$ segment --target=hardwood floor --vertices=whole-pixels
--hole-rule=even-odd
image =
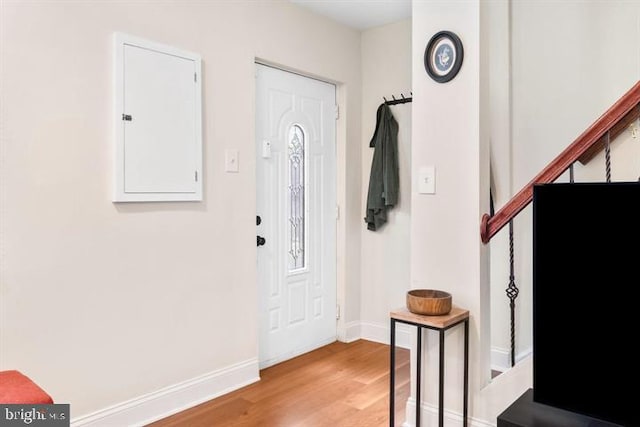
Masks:
[[[347,344],[336,342],[306,354],[262,370],[260,381],[228,394],[151,424],[147,427],[212,427],[216,426],[275,427],[385,427],[389,425],[389,346],[364,340]],[[405,403],[410,393],[409,376],[409,350],[396,348],[396,425],[401,425],[405,416]]]

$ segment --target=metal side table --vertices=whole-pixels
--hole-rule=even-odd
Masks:
[[[469,354],[469,311],[454,306],[447,315],[430,316],[415,314],[404,308],[390,312],[390,325],[391,329],[390,344],[390,400],[389,404],[390,412],[390,427],[394,427],[395,423],[395,348],[396,322],[417,326],[416,369],[416,427],[420,427],[421,397],[421,364],[422,342],[422,329],[431,329],[439,332],[439,426],[443,427],[444,423],[444,373],[445,331],[458,325],[464,324],[464,380],[463,403],[463,426],[467,427],[468,411],[468,388],[469,370],[468,366]]]

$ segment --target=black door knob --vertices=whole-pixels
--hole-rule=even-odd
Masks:
[[[256,225],[260,225],[262,221],[260,216],[256,216]]]
[[[257,237],[257,246],[261,246],[265,244],[266,243],[266,239],[264,237],[258,236]]]

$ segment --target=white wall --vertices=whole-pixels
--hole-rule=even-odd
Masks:
[[[452,18],[455,7],[436,1],[414,5],[414,45],[423,44],[436,29],[447,28],[459,32],[465,44],[465,62],[459,80],[468,64],[467,51],[485,42],[484,11],[497,20],[488,33],[508,35],[509,40],[491,40],[490,49],[509,49],[509,53],[491,51],[491,83],[504,86],[491,88],[491,159],[498,171],[494,176],[499,191],[496,208],[500,208],[635,83],[640,75],[640,56],[635,42],[640,34],[640,4],[629,2],[481,2],[479,15],[467,20],[477,6],[475,1],[463,2],[466,9]],[[508,301],[504,295],[504,288],[508,282],[508,251],[505,227],[476,258],[443,254],[448,246],[438,240],[457,236],[453,222],[466,224],[467,216],[458,214],[441,194],[442,178],[437,174],[438,189],[432,205],[422,196],[415,195],[412,210],[412,278],[451,276],[456,279],[462,273],[452,272],[451,264],[458,260],[461,270],[473,270],[477,257],[484,263],[484,250],[491,250],[492,279],[503,281],[497,289],[502,295],[501,307],[491,307],[492,315],[502,309],[502,317],[493,315],[491,321],[508,325]],[[496,416],[531,385],[531,358],[526,358],[513,368],[488,383],[484,382],[486,368],[482,359],[488,338],[483,326],[471,329],[478,341],[472,340],[471,354],[480,352],[479,357],[472,361],[472,379],[481,380],[471,386],[472,418],[476,425],[495,424]],[[516,352],[531,350],[531,217],[529,206],[515,220],[516,249],[515,254],[516,283],[520,289],[516,319],[518,330]],[[472,136],[480,146],[480,168],[477,181],[480,185],[480,205],[485,188],[484,161],[482,151],[484,141],[482,112],[458,105],[460,98],[475,106],[477,92],[483,90],[483,67],[472,71],[480,77],[479,86],[472,86],[465,96],[459,88],[466,80],[450,86],[446,95],[436,96],[431,83],[418,76],[416,60],[424,47],[414,48],[414,93],[430,92],[431,98],[448,99],[440,108],[447,111],[453,105],[458,107],[457,122],[480,120],[478,136]],[[637,180],[640,173],[640,142],[625,131],[612,145],[613,181]],[[438,147],[413,144],[414,172],[421,162],[442,162],[448,159],[444,153],[444,145],[453,141],[442,129],[453,125],[445,116],[430,123],[438,123],[437,129],[429,130],[427,120],[420,124],[414,117],[414,141],[436,134],[442,144]],[[604,161],[602,152],[587,166],[576,164],[576,181],[604,181]],[[485,276],[481,266],[478,280],[467,280],[468,289],[453,286],[454,300],[477,296],[484,302]],[[486,322],[487,312],[482,304],[470,302],[474,322]],[[420,102],[414,102],[414,114],[424,118],[426,114],[441,114]],[[455,382],[447,380],[447,397],[459,390]],[[511,70],[507,80],[500,83],[495,76],[504,75],[505,66]],[[448,409],[457,412],[460,403],[444,401]],[[438,271],[437,264],[448,266],[446,276]],[[427,394],[427,409],[433,402],[434,394]],[[461,130],[453,130],[459,146]],[[479,214],[487,213],[488,206],[480,206]],[[435,241],[431,249],[425,241],[430,238]],[[452,153],[452,159],[470,150]],[[443,213],[448,210],[453,217],[450,221]],[[501,343],[508,349],[507,335]],[[440,213],[438,221],[430,220]],[[566,173],[560,180],[569,180]],[[465,187],[456,191],[471,191]]]
[[[470,369],[471,415],[488,411],[475,395],[488,381],[488,345],[481,340],[488,326],[488,269],[485,265],[489,255],[479,240],[479,220],[483,211],[488,209],[489,163],[488,120],[482,116],[488,108],[486,70],[481,67],[483,30],[480,1],[452,2],[415,2],[413,6],[413,81],[414,96],[412,138],[412,173],[415,181],[419,169],[424,166],[434,166],[436,171],[436,193],[431,195],[412,193],[411,242],[411,286],[443,290],[452,293],[454,304],[467,309],[472,313],[470,324]],[[464,47],[464,61],[459,74],[454,80],[443,84],[434,82],[426,73],[422,60],[427,43],[433,34],[444,29],[455,32],[461,39]],[[445,405],[449,410],[462,414],[462,370],[463,341],[462,327],[447,333]],[[438,334],[429,331],[426,335],[424,378],[437,378],[437,354]],[[424,400],[429,405],[437,404],[437,381],[423,381]],[[414,411],[409,406],[408,417]]]
[[[462,2],[431,1],[413,3],[413,86],[414,94],[412,130],[412,170],[414,181],[420,167],[434,165],[436,170],[436,195],[412,194],[411,241],[411,286],[441,289],[452,293],[454,304],[470,310],[470,414],[472,425],[495,425],[497,415],[531,385],[531,364],[524,364],[510,375],[501,378],[499,387],[490,381],[489,356],[490,330],[489,247],[481,243],[479,229],[481,216],[489,210],[489,147],[491,124],[489,106],[489,32],[492,2],[471,0]],[[458,76],[448,83],[440,84],[428,78],[423,65],[424,49],[432,35],[441,30],[452,30],[461,38],[464,48],[464,62]],[[462,411],[463,340],[462,327],[446,333],[445,388],[445,425],[458,425]],[[437,376],[438,360],[438,335],[434,332],[427,332],[425,345],[422,414],[433,426],[437,422],[438,382],[430,380]],[[412,420],[416,402],[409,401],[407,416]]]
[[[509,1],[491,2],[489,16],[491,20],[489,30],[490,37],[489,48],[491,52],[490,71],[490,121],[491,125],[490,146],[490,168],[494,206],[502,206],[512,196],[511,129],[511,10]],[[510,365],[510,324],[508,299],[505,293],[505,289],[509,283],[509,266],[508,257],[509,251],[508,226],[492,238],[490,247],[491,307],[491,368],[505,371]]]
[[[1,324],[0,369],[20,369],[40,383],[59,403],[70,403],[74,419],[119,404],[192,379],[211,378],[240,366],[245,368],[243,382],[257,376],[257,355],[254,136],[254,58],[259,58],[338,83],[341,115],[338,125],[339,199],[339,299],[343,307],[342,335],[345,323],[359,318],[361,190],[360,34],[286,2],[128,2],[10,1],[2,2],[2,154],[1,158],[2,206]],[[204,203],[166,203],[112,204],[112,35],[115,30],[199,53],[203,59]],[[240,173],[224,174],[224,152],[228,147],[240,150]],[[215,384],[194,397],[220,392]],[[224,387],[238,386],[231,380]],[[138,417],[154,415],[143,411]]]
[[[398,204],[388,212],[388,222],[377,231],[369,231],[364,220],[371,165],[374,150],[369,144],[375,130],[377,108],[384,101],[383,96],[391,101],[392,95],[398,98],[403,94],[407,97],[411,97],[411,19],[371,29],[362,33],[362,139],[360,145],[362,152],[362,178],[361,221],[358,227],[361,232],[361,334],[363,338],[389,343],[389,311],[405,305],[406,292],[410,284],[410,228],[411,206],[411,103],[401,104],[390,107],[399,127],[398,136],[398,154],[400,187]]]

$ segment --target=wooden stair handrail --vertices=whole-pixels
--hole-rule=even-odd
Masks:
[[[627,126],[640,116],[640,80],[587,129],[501,208],[492,216],[484,214],[481,221],[481,228],[480,232],[482,242],[486,244],[499,231],[532,201],[534,184],[553,182],[575,162],[580,161],[585,164],[602,149],[606,133],[610,131],[610,141],[623,132]]]

